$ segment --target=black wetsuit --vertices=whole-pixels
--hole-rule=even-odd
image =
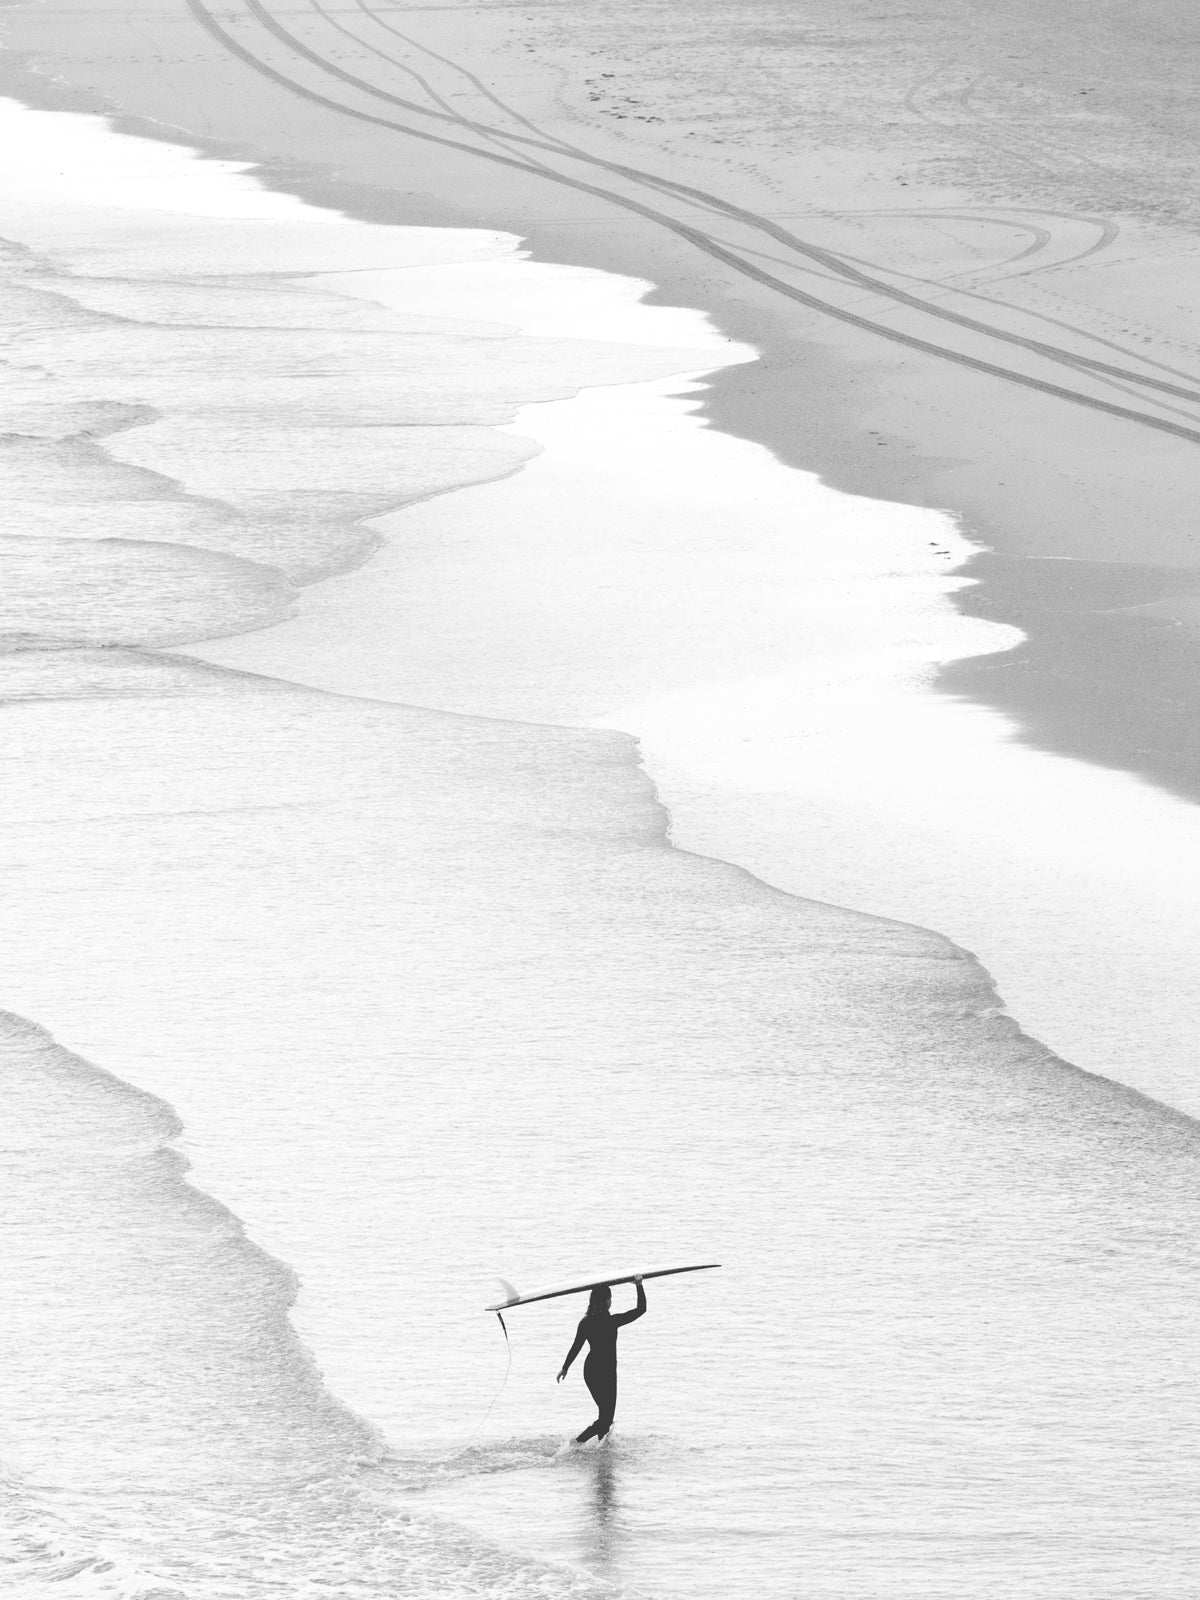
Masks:
[[[642,1316],[646,1309],[646,1299],[643,1287],[639,1282],[637,1286],[638,1300],[635,1310],[615,1316],[609,1313],[586,1316],[579,1323],[575,1340],[566,1365],[570,1363],[586,1341],[590,1348],[583,1369],[584,1380],[597,1406],[598,1414],[596,1421],[576,1438],[580,1444],[592,1438],[604,1438],[612,1426],[617,1398],[617,1335],[620,1327]]]

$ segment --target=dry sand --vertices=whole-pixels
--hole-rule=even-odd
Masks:
[[[713,425],[760,440],[840,487],[952,510],[995,554],[977,560],[963,608],[1025,629],[1024,647],[948,669],[944,686],[1015,714],[1031,743],[1138,772],[1187,797],[1199,796],[1200,583],[1193,495],[1200,430],[1196,200],[1186,166],[1198,119],[1189,73],[1198,25],[1190,6],[975,0],[922,5],[764,2],[682,8],[661,4],[369,7],[365,0],[181,7],[167,0],[86,0],[72,7],[20,5],[7,9],[3,89],[29,102],[114,112],[130,126],[264,163],[273,184],[372,219],[500,225],[528,236],[539,258],[607,267],[658,282],[660,301],[708,308],[731,336],[758,344],[764,360],[720,374],[705,408]]]

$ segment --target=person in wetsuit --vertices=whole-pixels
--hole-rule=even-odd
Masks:
[[[614,1316],[610,1311],[612,1295],[610,1286],[599,1286],[591,1291],[587,1312],[579,1324],[574,1341],[556,1381],[562,1382],[586,1341],[590,1349],[584,1363],[584,1380],[598,1408],[597,1420],[577,1437],[576,1442],[581,1444],[592,1438],[603,1439],[612,1427],[617,1395],[617,1336],[620,1328],[642,1316],[648,1307],[641,1277],[634,1277],[638,1299],[634,1310]]]

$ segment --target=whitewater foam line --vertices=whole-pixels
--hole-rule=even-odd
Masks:
[[[887,1370],[855,1341],[874,1316],[885,1341],[929,1299],[925,1253],[976,1217],[987,1219],[1006,1266],[991,1320],[1045,1258],[997,1199],[1025,1197],[1031,1218],[1052,1218],[1063,1158],[1105,1167],[1095,1130],[1137,1129],[1161,1151],[1161,1115],[1134,1115],[1127,1094],[1062,1071],[995,1009],[979,968],[934,937],[762,889],[743,869],[687,857],[666,840],[666,818],[627,734],[525,727],[358,702],[241,681],[243,694],[179,696],[162,705],[96,696],[85,719],[71,707],[44,705],[19,758],[13,798],[36,815],[29,775],[52,762],[60,826],[43,847],[6,804],[5,853],[21,863],[19,913],[0,935],[0,970],[62,1020],[56,1031],[169,1094],[186,1119],[196,1171],[304,1281],[298,1320],[333,1389],[400,1443],[432,1446],[494,1387],[494,1324],[476,1313],[487,1272],[548,1252],[633,1249],[675,1254],[689,1228],[735,1245],[733,1283],[688,1303],[698,1345],[725,1327],[722,1354],[770,1397],[770,1427],[803,1372],[810,1396],[836,1371],[838,1395],[818,1417],[844,1418],[846,1374]],[[94,789],[117,762],[124,786],[205,783],[230,799],[239,784],[286,781],[319,808],[89,824]],[[289,1540],[278,1536],[275,1510],[247,1494],[238,1506],[236,1589],[266,1548],[288,1554],[287,1572],[342,1571],[362,1552],[311,1500],[289,1510]],[[666,1450],[671,1529],[678,1527],[680,1477],[761,1437],[701,1364],[703,1451]],[[554,1432],[546,1324],[528,1331],[499,1431]],[[680,1414],[676,1347],[639,1349],[650,1382],[634,1412]],[[832,1265],[856,1265],[794,1341],[795,1303],[772,1312],[793,1267],[810,1301]],[[458,1594],[463,1568],[437,1538],[420,1549],[431,1592]],[[956,1148],[958,1176],[931,1217],[922,1171],[942,1175]],[[760,1515],[764,1462],[789,1459],[769,1432],[751,1463]],[[1020,1155],[1019,1183],[989,1160],[998,1129]],[[90,1329],[107,1328],[114,1273],[103,1272]],[[992,1274],[949,1248],[942,1271]],[[660,1137],[686,1106],[688,1141]],[[932,1163],[913,1162],[920,1136],[939,1141]],[[232,1263],[221,1248],[211,1263],[226,1291]],[[971,1307],[952,1297],[948,1326],[960,1328]],[[596,1139],[597,1106],[621,1136]],[[262,1458],[227,1449],[226,1472]],[[735,1217],[719,1174],[747,1199]],[[629,1476],[641,1495],[646,1468],[635,1458]],[[1086,1208],[1077,1226],[1094,1239],[1097,1219]],[[231,1327],[253,1329],[244,1298]],[[786,1181],[795,1204],[770,1210]],[[214,1525],[205,1505],[185,1526]],[[199,1353],[213,1364],[210,1321]],[[1056,1247],[1079,1255],[1074,1232]]]
[[[136,1468],[155,1458],[157,1490],[181,1492],[207,1481],[302,1483],[384,1455],[382,1435],[325,1390],[315,1361],[288,1323],[300,1286],[295,1271],[251,1240],[242,1221],[226,1205],[184,1177],[192,1163],[176,1146],[186,1128],[169,1101],[60,1046],[48,1029],[15,1012],[0,1014],[6,1144],[5,1211],[11,1222],[5,1256],[17,1324],[6,1332],[6,1384],[24,1397],[17,1409],[0,1393],[7,1459],[29,1491],[47,1488],[113,1492],[146,1484]],[[181,1410],[179,1400],[194,1391],[202,1403]],[[212,1429],[212,1405],[227,1419],[220,1431]],[[119,1297],[97,1292],[106,1282],[121,1288]],[[175,1329],[180,1323],[191,1330],[182,1344]]]
[[[1013,1040],[1034,1048],[1056,1067],[1081,1078],[1110,1086],[1133,1104],[1143,1105],[1184,1127],[1196,1127],[1200,1116],[1108,1073],[1083,1066],[1048,1046],[1013,1015],[992,972],[976,952],[958,943],[935,927],[785,888],[735,858],[706,852],[678,842],[670,809],[644,756],[643,737],[606,722],[600,726],[626,743],[629,763],[639,772],[649,798],[659,814],[660,844],[669,851],[707,866],[717,866],[786,903],[814,906],[859,917],[866,923],[907,931],[940,945],[950,959],[967,964],[977,972],[989,994],[974,1005],[975,1014],[982,1018],[999,1017],[1012,1031]],[[385,706],[411,713],[429,712],[469,726],[489,724],[551,735],[564,731],[588,734],[589,726],[531,722],[527,719],[452,712],[343,689],[322,689],[264,673],[210,663],[207,669],[222,678],[248,687],[284,691],[295,688],[332,701]],[[194,672],[198,653],[155,650],[155,659],[176,660],[183,669]]]
[[[294,1270],[251,1240],[240,1217],[186,1177],[192,1163],[174,1146],[187,1130],[168,1100],[59,1045],[47,1028],[15,1012],[0,1012],[0,1089],[4,1097],[0,1199],[4,1205],[6,1298],[0,1317],[0,1417],[6,1466],[0,1477],[6,1592],[33,1597],[51,1583],[109,1600],[135,1600],[150,1593],[203,1600],[234,1587],[249,1598],[273,1592],[283,1561],[300,1581],[374,1580],[419,1595],[469,1596],[485,1573],[510,1596],[615,1594],[617,1586],[552,1564],[516,1557],[442,1519],[397,1510],[405,1490],[421,1486],[395,1472],[381,1432],[333,1396],[289,1321],[300,1283]],[[264,1550],[270,1550],[272,1575],[262,1580]]]
[[[750,279],[821,314],[950,363],[964,366],[1013,384],[1198,442],[1200,433],[1147,412],[1133,410],[918,337],[870,319],[779,280],[694,227],[616,191],[606,189],[494,150],[469,145],[332,100],[297,82],[245,48],[222,28],[200,0],[188,0],[189,10],[213,38],[252,69],[295,96],[355,120],[499,164],[522,173],[534,172],[580,192],[596,195],[618,207],[653,222]],[[874,279],[832,252],[809,245],[766,219],[702,195],[702,204],[713,205],[786,244],[800,256],[822,261],[843,278],[872,287],[879,294],[936,318],[943,319],[1084,372],[1120,370],[1087,355],[1067,355],[1042,341],[1018,335],[906,293],[885,280]],[[443,115],[403,100],[351,74],[309,48],[285,30],[257,0],[246,0],[247,9],[286,45],[325,72],[367,94],[425,116]],[[1193,392],[1140,376],[1137,381],[1194,398]],[[463,132],[479,127],[465,119],[451,118]],[[648,180],[652,191],[664,188],[661,180]]]
[[[207,659],[389,701],[566,726],[598,725],[636,733],[681,842],[706,857],[735,861],[796,895],[939,931],[981,957],[1023,1025],[1063,1059],[1192,1114],[1200,1110],[1200,1090],[1189,1043],[1200,1029],[1200,1003],[1185,975],[1200,961],[1200,917],[1184,886],[1200,871],[1200,826],[1194,809],[1126,775],[1024,748],[1006,718],[937,695],[934,681],[945,663],[1015,648],[1023,633],[957,615],[950,595],[970,581],[959,570],[977,550],[944,514],[839,495],[756,446],[698,426],[687,387],[677,379],[583,392],[571,401],[529,405],[511,427],[544,447],[514,478],[379,522],[390,541],[360,573],[307,592],[295,620],[194,653]],[[470,289],[476,269],[445,268],[436,281],[408,285],[414,309],[431,312]],[[403,288],[357,277],[354,292],[386,299]]]
[[[736,859],[700,851],[677,841],[670,809],[645,759],[642,737],[605,722],[604,730],[618,737],[626,746],[628,762],[636,768],[658,816],[659,842],[663,848],[705,866],[717,866],[786,904],[819,906],[838,913],[847,913],[884,928],[908,931],[941,947],[949,959],[965,963],[977,973],[988,994],[972,1004],[979,1018],[1001,1018],[1015,1041],[1033,1048],[1058,1069],[1114,1089],[1131,1104],[1145,1106],[1181,1126],[1194,1129],[1200,1117],[1108,1073],[1087,1068],[1057,1052],[1020,1023],[1012,1013],[992,972],[976,953],[933,927],[784,888]],[[240,668],[212,666],[211,670],[231,679],[265,687],[293,686],[334,700],[391,706],[400,711],[420,713],[436,709],[345,690],[320,689]],[[562,731],[564,725],[436,710],[436,715],[469,725],[493,722],[499,727],[525,728],[549,734]],[[197,658],[190,652],[180,652],[175,657],[181,665],[192,666]],[[570,730],[586,735],[586,726]]]
[[[68,242],[80,220],[49,220],[40,188],[54,173],[25,176],[22,205],[41,247],[67,263],[70,293],[101,313],[141,307],[156,340],[199,322],[193,301],[179,301],[179,267],[197,262],[198,236],[176,227],[158,267],[145,257],[145,205],[181,204],[205,220],[204,238],[225,269],[314,268],[301,296],[280,294],[289,316],[320,295],[321,317],[407,319],[450,339],[416,377],[425,417],[440,403],[432,377],[458,327],[507,324],[501,357],[544,388],[546,364],[567,360],[574,399],[528,404],[510,426],[456,439],[491,485],[465,490],[463,465],[412,464],[440,481],[406,484],[406,510],[394,516],[397,449],[369,458],[387,386],[364,393],[370,424],[351,437],[329,385],[321,400],[338,426],[319,436],[253,326],[239,334],[242,363],[262,364],[262,402],[286,420],[268,438],[239,415],[223,432],[212,406],[242,405],[244,394],[204,391],[212,352],[192,375],[209,404],[197,428],[167,419],[123,434],[110,452],[237,511],[247,538],[295,544],[296,559],[307,560],[314,501],[292,481],[305,463],[319,484],[340,472],[336,514],[395,538],[362,569],[308,590],[293,622],[234,637],[219,614],[195,630],[226,638],[196,655],[311,686],[540,724],[612,723],[639,734],[682,838],[708,857],[738,861],[802,897],[857,907],[916,926],[943,928],[958,946],[980,951],[1015,1010],[1060,1056],[1189,1109],[1198,1091],[1184,1042],[1192,1034],[1166,950],[1200,954],[1200,933],[1160,862],[1132,886],[1133,921],[1152,932],[1147,960],[1121,931],[1123,882],[1105,887],[1109,910],[1066,985],[1046,983],[1049,951],[1028,917],[1050,892],[1055,954],[1091,923],[1090,894],[1142,802],[1121,797],[1090,769],[1035,768],[1010,746],[1007,724],[953,705],[931,712],[928,685],[944,663],[1013,647],[1023,635],[951,614],[956,569],[976,550],[943,515],[842,497],[772,461],[764,450],[697,428],[683,376],[617,385],[634,348],[674,339],[693,348],[654,358],[691,374],[751,355],[722,341],[699,315],[640,305],[646,285],[521,261],[501,235],[406,229],[404,270],[363,258],[396,250],[400,230],[371,228],[265,192],[240,168],[106,133],[108,227],[83,274],[70,264]],[[890,772],[921,768],[945,792],[948,754],[967,751],[987,782],[958,770],[951,814],[918,787],[898,820],[877,780],[883,723]],[[85,119],[54,117],[60,205],[80,201],[79,156],[97,129]],[[1100,848],[1080,859],[1078,828],[1064,846],[1054,814],[1066,792]],[[1157,1031],[1127,1051],[1119,1018],[1150,995]],[[1044,852],[1064,847],[1073,864],[1065,894],[1041,870]],[[1173,813],[1166,825],[1180,860],[1196,852],[1186,823]],[[476,406],[483,345],[472,345],[463,380]],[[594,345],[538,344],[587,325]],[[364,506],[360,486],[375,473],[381,493]],[[976,894],[978,860],[989,862],[987,892]],[[1035,819],[1019,837],[1010,822],[1019,809]],[[996,837],[994,795],[1009,795]],[[815,817],[821,834],[795,850]],[[527,460],[536,440],[554,459]],[[255,438],[252,461],[231,446]],[[228,220],[254,218],[253,238]],[[598,370],[594,335],[609,341]]]
[[[781,844],[805,836],[796,882],[841,870],[878,837],[868,890],[900,895],[903,864],[949,828],[941,811],[918,811],[909,840],[886,830],[932,772],[946,798],[969,728],[925,718],[939,662],[1013,637],[947,621],[963,541],[940,515],[849,499],[697,425],[683,380],[730,352],[696,316],[637,306],[646,286],[519,262],[513,240],[413,238],[421,262],[395,272],[398,234],[277,217],[231,227],[213,191],[193,224],[142,212],[128,171],[129,216],[27,205],[38,244],[72,273],[87,239],[89,309],[156,309],[115,334],[86,321],[29,335],[68,409],[105,382],[118,400],[179,373],[205,404],[127,436],[137,461],[243,510],[242,532],[286,528],[293,556],[310,551],[294,492],[334,492],[313,524],[394,487],[395,438],[373,456],[367,435],[404,397],[444,417],[470,414],[454,460],[405,461],[414,473],[513,460],[509,415],[547,446],[524,470],[387,518],[395,542],[359,571],[307,589],[295,620],[225,642],[240,677],[171,655],[112,650],[30,652],[0,665],[36,692],[8,720],[0,853],[12,911],[0,929],[0,983],[12,1006],[178,1107],[195,1176],[243,1225],[214,1214],[143,1139],[119,1095],[65,1124],[31,1094],[30,1129],[54,1132],[38,1160],[8,1164],[31,1198],[17,1209],[22,1313],[47,1325],[0,1367],[0,1398],[78,1478],[187,1483],[180,1496],[110,1497],[101,1509],[140,1550],[176,1541],[169,1579],[190,1596],[317,1584],[441,1596],[588,1592],[562,1565],[603,1566],[703,1600],[827,1590],[1080,1593],[1135,1588],[1147,1556],[1187,1550],[1195,1498],[1195,1416],[1175,1380],[1194,1338],[1196,1136],[1124,1086],[1062,1065],[997,1006],[996,985],[957,940],[797,894],[780,881]],[[458,1441],[494,1388],[495,1326],[476,1311],[491,1272],[556,1276],[636,1248],[637,1256],[737,1262],[687,1301],[687,1360],[663,1320],[630,1365],[616,1498],[601,1474],[480,1474],[450,1513],[494,1542],[410,1518],[387,1460],[337,1473],[367,1419],[416,1453]],[[560,1437],[579,1402],[552,1384],[558,1325],[534,1319],[488,1432]],[[325,323],[424,318],[420,369],[350,360]],[[165,501],[136,508],[111,480],[41,513],[44,519],[166,518]],[[1057,890],[1027,838],[1047,838],[1046,806],[1028,805],[1011,869],[1041,907]],[[266,340],[255,270],[310,268],[305,287],[268,290],[289,336]],[[35,1276],[67,1241],[77,1271],[51,1296]],[[1086,896],[1060,894],[1056,951],[1079,926]],[[248,1239],[304,1282],[290,1302]],[[213,265],[240,279],[212,318]],[[142,600],[147,624],[176,604],[167,584]],[[297,384],[297,351],[313,353],[319,384]],[[605,338],[566,343],[592,309]],[[284,420],[267,436],[245,393]],[[730,842],[700,853],[702,825]]]
[[[396,544],[350,577],[361,581],[348,609],[335,612],[335,633],[316,640],[302,630],[313,617],[321,620],[321,601],[292,625],[261,630],[194,653],[209,660],[273,662],[275,670],[262,674],[284,682],[296,682],[401,707],[422,704],[436,707],[460,693],[444,658],[421,663],[410,656],[391,661],[378,649],[379,635],[366,631],[361,651],[354,646],[364,593],[382,600],[383,626],[395,637],[396,591],[386,582],[385,563],[399,575],[400,586],[411,587],[412,535],[424,516],[436,535],[450,534],[448,544],[458,562],[457,538],[466,517],[488,530],[492,547],[531,527],[552,529],[569,505],[571,518],[579,518],[580,485],[587,485],[582,498],[605,509],[630,499],[628,485],[614,497],[610,463],[630,463],[628,429],[623,435],[618,419],[623,409],[633,413],[644,437],[633,475],[635,493],[648,497],[655,514],[689,518],[697,512],[696,492],[684,493],[687,470],[669,472],[670,494],[681,506],[646,493],[652,479],[663,475],[663,424],[681,424],[684,430],[695,430],[689,403],[675,398],[688,387],[686,379],[676,378],[603,392],[592,389],[575,400],[528,407],[509,431],[524,438],[541,434],[555,460],[529,463],[524,456],[503,469],[512,494],[496,485],[475,494],[452,482],[413,498],[389,530],[400,537]],[[827,643],[852,663],[852,673],[865,672],[864,684],[876,686],[899,669],[901,679],[916,687],[940,661],[1008,646],[1015,632],[978,624],[951,627],[944,597],[954,585],[953,565],[974,550],[942,517],[890,507],[873,507],[879,521],[869,528],[847,521],[847,507],[862,515],[864,503],[826,493],[813,497],[811,479],[768,465],[764,474],[763,454],[751,447],[740,447],[717,472],[737,487],[734,499],[717,497],[718,508],[732,512],[769,483],[767,517],[759,513],[753,532],[760,539],[768,535],[751,580],[769,588],[786,575],[801,584],[800,627],[816,624],[815,606],[867,605],[876,651],[874,660],[853,656],[860,647],[852,631],[841,639],[825,630]],[[599,295],[609,316],[599,321],[609,335],[651,343],[652,330],[664,325],[673,338],[685,328],[690,345],[709,344],[709,362],[744,359],[746,354],[715,338],[698,317],[627,303],[644,292],[645,285],[621,284],[597,274],[570,272],[513,261],[508,244],[498,256],[496,235],[468,235],[476,263],[463,263],[461,243],[446,246],[431,230],[416,230],[420,259],[437,262],[434,267],[409,264],[400,272],[354,264],[352,271],[324,272],[311,284],[338,296],[344,310],[348,297],[391,312],[435,323],[451,314],[461,320],[465,312],[494,323],[498,313],[528,339],[551,327],[559,338],[572,317],[595,326],[594,306]],[[335,256],[345,262],[344,242],[353,237],[352,251],[361,255],[362,239],[390,232],[393,249],[397,230],[372,230],[264,191],[235,164],[202,161],[168,145],[155,145],[152,160],[139,142],[108,134],[104,140],[106,205],[126,208],[130,220],[123,228],[131,243],[139,234],[137,219],[147,205],[180,206],[219,229],[230,214],[293,230],[284,249],[311,253],[314,234],[320,238],[319,256],[336,240]],[[144,258],[133,257],[119,230],[116,245],[100,246],[110,274],[120,264],[125,296],[141,291],[149,309],[141,320],[130,316],[129,300],[104,303],[103,296],[118,293],[117,288],[104,289],[103,275],[90,275],[68,264],[60,291],[103,324],[161,332],[178,313],[169,286],[156,284]],[[492,711],[496,695],[506,703],[500,721],[511,726],[548,727],[560,722],[584,724],[616,696],[616,685],[605,681],[607,662],[583,686],[571,685],[567,696],[557,695],[552,665],[528,673],[514,694],[499,680],[487,706]],[[195,490],[199,438],[187,444],[193,455],[176,456],[171,471],[155,460],[155,435],[171,420],[165,408],[157,406],[134,426],[125,426],[106,452],[120,470],[129,470],[129,455],[141,456],[135,467],[169,486],[171,497],[216,508],[223,517],[247,516],[252,507],[234,497]],[[97,126],[91,119],[42,117],[40,126],[53,124],[56,147],[48,166],[64,169],[66,189],[50,196],[60,208],[80,203],[78,158],[88,150]],[[639,733],[662,789],[678,749],[674,746],[659,759],[663,719],[658,706],[666,705],[666,721],[689,722],[688,701],[669,697],[615,716],[620,725]],[[62,261],[76,221],[47,221],[45,188],[47,172],[26,174],[26,206],[42,207],[35,219],[42,243]],[[858,894],[814,894],[812,882],[788,884],[786,873],[769,860],[751,878],[801,899],[833,906],[864,903]],[[796,520],[816,518],[825,548],[851,534],[859,549],[848,561],[817,556],[810,542],[802,552],[798,570],[795,558]],[[657,572],[624,581],[624,599],[634,587],[665,591],[669,567],[693,556],[686,540],[664,550],[668,560]],[[736,864],[746,871],[745,852],[739,839],[723,838],[720,848],[691,851],[698,859]],[[434,644],[445,634],[446,613],[433,611],[407,632],[407,639]],[[705,676],[712,663],[727,656],[728,632],[704,661],[685,648],[679,651],[689,677]],[[937,917],[921,918],[879,910],[880,920],[925,931],[938,924]],[[526,640],[558,637],[543,616],[519,621]],[[666,815],[674,814],[676,839],[695,823],[681,824],[687,796],[669,794]],[[731,575],[721,564],[719,535],[711,547],[718,555],[704,581],[718,586]],[[539,476],[550,478],[550,500],[521,495]],[[516,510],[501,506],[501,538],[497,542],[491,510],[494,503],[516,496]],[[548,571],[539,552],[513,575],[522,584],[531,570]],[[881,622],[897,636],[890,653],[877,651]],[[416,677],[429,692],[419,696],[395,693],[396,684],[407,685]],[[630,640],[611,631],[597,641],[620,652]],[[815,657],[818,688],[828,676],[829,666],[819,647]],[[744,758],[721,755],[723,774],[745,768]],[[565,599],[578,616],[578,596],[569,591],[552,594],[552,605]],[[672,607],[682,601],[685,618],[691,596],[677,589],[669,594]],[[374,507],[368,517],[358,517],[355,524],[378,523],[387,510]],[[453,488],[455,493],[442,512],[431,502]],[[708,434],[704,439],[707,452],[730,447]],[[706,690],[697,702],[709,718],[714,702]],[[909,640],[915,612],[926,637]],[[657,665],[678,676],[679,668],[668,656]],[[609,581],[623,554],[617,551],[605,572]],[[705,494],[713,485],[713,475],[700,471]],[[966,946],[947,938],[947,947],[965,955]],[[475,672],[476,682],[491,675],[490,664]],[[467,562],[472,572],[487,572],[485,563]],[[246,247],[240,239],[226,240],[237,253]],[[643,521],[632,518],[637,538],[643,537]],[[796,612],[786,618],[789,631],[797,631]],[[613,290],[627,299],[625,304],[614,308]],[[456,652],[463,644],[456,627],[452,635]],[[338,586],[325,581],[322,586],[325,595]],[[538,686],[530,696],[530,677],[538,679]],[[302,239],[293,231],[302,216]],[[326,316],[330,301],[321,302],[321,315]],[[173,598],[167,592],[161,602],[169,607]],[[776,519],[775,537],[771,537],[770,518]],[[215,618],[208,631],[221,632]],[[295,295],[285,302],[294,313]],[[672,642],[682,643],[678,626]],[[248,337],[263,329],[247,327]],[[734,522],[740,540],[745,532]],[[332,265],[325,254],[320,265]],[[744,654],[744,637],[737,644]]]

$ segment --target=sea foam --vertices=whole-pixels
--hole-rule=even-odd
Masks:
[[[1190,1593],[1198,1415],[1184,1374],[1195,1339],[1197,1143],[1186,1120],[1059,1062],[1004,1015],[985,972],[940,934],[793,897],[730,864],[676,850],[629,730],[544,725],[727,680],[732,614],[761,677],[791,639],[829,657],[854,611],[890,632],[866,668],[928,670],[940,651],[956,552],[943,518],[842,501],[695,426],[688,375],[742,357],[693,313],[666,313],[658,346],[637,284],[531,267],[497,234],[365,228],[263,193],[238,168],[109,134],[97,122],[5,112],[11,148],[49,151],[15,187],[10,260],[30,362],[5,400],[52,452],[20,456],[24,541],[98,542],[106,603],[84,603],[85,562],[48,564],[0,658],[4,735],[0,997],[54,1036],[14,1023],[9,1286],[0,1318],[13,1377],[2,1393],[20,1579],[130,1596],[264,1594],[600,1595],[623,1583],[688,1596],[1054,1595]],[[495,1275],[550,1279],[610,1259],[722,1259],[722,1272],[653,1287],[650,1315],[622,1336],[622,1399],[612,1446],[554,1462],[553,1445],[589,1417],[582,1389],[553,1383],[574,1319],[543,1307],[511,1319],[512,1376],[497,1323],[483,1313]],[[177,613],[163,575],[174,559],[198,639],[245,626],[247,594],[302,606],[296,620],[240,637],[236,667],[130,644]],[[358,573],[299,586],[362,560],[384,533],[395,542]],[[455,695],[491,716],[428,709]],[[158,563],[135,606],[122,586]],[[360,267],[376,303],[348,294]]]

